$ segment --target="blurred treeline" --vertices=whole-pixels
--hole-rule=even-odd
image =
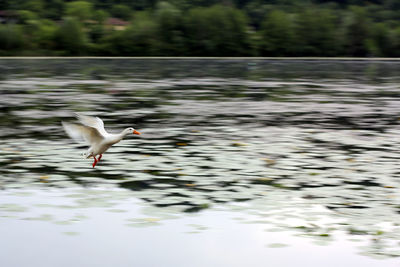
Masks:
[[[166,1],[148,0],[97,0],[75,1],[51,0],[0,0],[0,55],[42,55],[81,56],[85,55],[100,56],[355,56],[396,57],[400,56],[400,0],[221,0],[170,0]]]

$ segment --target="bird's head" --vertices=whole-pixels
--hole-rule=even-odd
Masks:
[[[140,131],[139,133],[138,131],[131,127],[129,128],[128,128],[125,130],[129,133],[140,135]]]

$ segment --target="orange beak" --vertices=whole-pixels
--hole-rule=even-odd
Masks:
[[[140,132],[139,132],[135,130],[134,129],[133,134],[141,135],[140,134]]]

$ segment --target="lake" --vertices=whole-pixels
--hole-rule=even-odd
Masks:
[[[0,60],[0,166],[0,266],[225,266],[400,266],[400,167],[399,163],[400,119],[400,61],[379,60],[158,59],[4,59]],[[140,136],[129,136],[106,152],[96,168],[92,169],[92,159],[85,159],[83,155],[87,148],[70,140],[61,127],[61,121],[74,122],[74,112],[102,117],[109,132],[118,132],[127,127],[133,127],[141,132]]]

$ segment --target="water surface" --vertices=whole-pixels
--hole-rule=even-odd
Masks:
[[[381,61],[231,60],[46,59],[2,60],[0,64],[0,136],[3,141],[0,145],[0,229],[1,241],[0,264],[6,266],[245,266],[291,266],[300,262],[309,266],[397,266],[400,254],[400,206],[398,154],[400,99],[400,62]],[[101,162],[93,170],[91,159],[83,159],[84,146],[72,142],[62,130],[61,121],[73,121],[73,111],[103,117],[107,130],[113,133],[131,125],[141,132],[141,136],[130,136],[104,154]]]

